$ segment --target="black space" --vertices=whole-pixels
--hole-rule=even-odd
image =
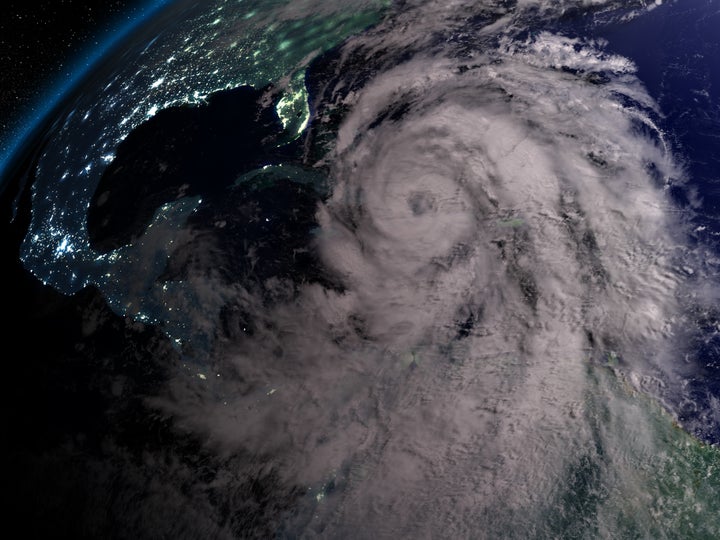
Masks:
[[[90,56],[93,51],[112,30],[137,16],[148,0],[11,0],[4,3],[0,20],[0,139],[1,143],[29,117],[39,105],[38,100],[55,85],[70,78],[72,72]]]

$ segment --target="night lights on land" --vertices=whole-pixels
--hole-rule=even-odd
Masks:
[[[243,25],[257,14],[243,5],[226,4],[201,19],[189,21],[182,32],[160,34],[142,49],[140,63],[127,62],[109,81],[100,81],[92,101],[80,99],[41,157],[35,187],[33,221],[21,253],[24,264],[41,280],[68,294],[75,292],[82,284],[95,283],[101,288],[116,311],[125,312],[126,298],[117,283],[124,273],[134,271],[139,258],[133,247],[142,248],[144,241],[101,255],[90,248],[85,220],[91,197],[106,166],[116,159],[114,151],[133,129],[166,108],[187,103],[199,104],[215,91],[249,84],[257,88],[291,79],[275,110],[290,138],[298,136],[307,126],[309,114],[304,78],[304,57],[333,46],[348,35],[349,27],[340,25],[325,27],[327,19],[278,22],[255,32],[239,31],[232,37],[220,30],[230,24]],[[197,208],[183,207],[163,218],[162,226],[182,227],[189,212],[197,212]],[[160,283],[153,291],[161,304],[171,294],[183,294],[185,285],[177,281],[170,288]],[[143,306],[162,323],[178,320],[175,312],[160,306]],[[315,35],[324,28],[325,39],[320,43],[294,38],[296,29],[307,35]],[[339,18],[360,30],[367,25],[367,20],[342,13]],[[157,221],[150,224],[154,233],[161,224]],[[271,55],[276,55],[276,61],[267,61]],[[252,63],[262,63],[262,71]],[[165,249],[174,244],[171,238]]]

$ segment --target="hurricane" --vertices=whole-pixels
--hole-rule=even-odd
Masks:
[[[144,407],[167,422],[205,461],[191,489],[185,481],[197,471],[176,447],[163,453],[164,497],[147,496],[148,506],[131,510],[143,522],[189,539],[198,530],[216,537],[363,538],[707,538],[719,537],[720,457],[711,436],[720,415],[713,410],[685,421],[682,412],[699,406],[687,388],[700,372],[691,359],[717,295],[716,279],[693,221],[700,204],[689,183],[688,169],[662,109],[641,80],[636,63],[616,51],[597,28],[634,21],[661,7],[663,2],[410,0],[362,6],[377,12],[350,23],[301,26],[310,13],[332,19],[341,11],[319,2],[276,3],[264,16],[237,7],[209,12],[207,19],[228,29],[214,41],[233,50],[250,20],[271,34],[283,23],[304,31],[293,66],[273,65],[226,99],[246,99],[250,110],[240,131],[262,134],[260,158],[251,157],[203,192],[208,179],[178,181],[134,232],[103,241],[106,205],[145,163],[132,170],[132,130],[105,144],[86,174],[95,181],[76,205],[95,220],[66,219],[37,187],[55,185],[53,143],[40,162],[32,225],[22,247],[24,264],[41,280],[69,295],[86,285],[97,286],[115,312],[137,323],[156,325],[171,341],[175,360],[166,379],[143,398]],[[155,474],[150,456],[137,462],[118,451],[134,487]],[[182,530],[158,522],[170,504],[194,507]],[[184,112],[220,106],[210,91],[181,105]],[[171,117],[156,109],[132,121],[139,126]],[[131,99],[114,114],[126,120],[142,108]],[[324,30],[336,42],[313,46],[308,37]],[[174,170],[164,157],[152,169],[159,179]],[[196,68],[217,74],[217,66],[205,58]],[[159,88],[171,76],[142,75]],[[131,486],[119,499],[129,501],[136,488]],[[294,43],[272,38],[283,51]],[[66,126],[83,116],[79,105]],[[176,110],[179,97],[160,107]],[[223,161],[212,172],[226,174]]]
[[[633,61],[606,50],[607,42],[568,36],[556,31],[526,32],[524,17],[553,16],[568,6],[536,4],[488,8],[488,24],[452,42],[475,5],[419,3],[363,35],[346,41],[330,62],[331,80],[307,79],[315,97],[306,162],[329,171],[330,194],[318,207],[315,246],[338,287],[301,286],[290,305],[283,303],[257,318],[281,323],[222,353],[243,380],[269,392],[270,404],[259,406],[251,422],[263,434],[235,425],[214,407],[193,414],[192,424],[220,442],[231,432],[233,444],[282,456],[283,476],[314,487],[313,519],[294,526],[321,536],[442,537],[613,537],[633,531],[641,536],[664,537],[673,529],[702,524],[704,534],[716,534],[718,521],[709,517],[716,488],[708,486],[699,500],[677,493],[677,479],[698,466],[701,476],[714,477],[661,404],[672,405],[688,371],[682,360],[690,290],[686,248],[688,228],[667,192],[670,186],[682,185],[685,173],[658,124],[663,114],[639,81]],[[334,131],[333,143],[311,148],[327,129]],[[244,410],[258,393],[232,404],[230,411]]]

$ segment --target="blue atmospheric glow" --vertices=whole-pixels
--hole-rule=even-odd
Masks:
[[[123,23],[119,23],[101,37],[101,44],[85,50],[80,54],[66,75],[59,75],[48,85],[48,89],[17,114],[18,121],[17,126],[7,134],[0,135],[0,186],[1,188],[6,170],[18,152],[47,117],[102,59],[109,51],[143,22],[171,2],[173,0],[153,0],[140,10],[139,14]],[[22,120],[24,114],[28,115]]]

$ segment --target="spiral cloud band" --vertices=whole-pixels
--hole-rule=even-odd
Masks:
[[[603,53],[599,46],[545,33],[522,43],[502,40],[496,50],[474,54],[470,69],[449,58],[416,58],[383,73],[349,98],[351,111],[342,124],[332,158],[333,194],[320,211],[322,255],[347,286],[340,309],[364,322],[365,337],[377,347],[377,359],[361,369],[386,373],[394,359],[408,354],[420,369],[390,396],[377,389],[378,423],[394,427],[369,475],[358,480],[355,493],[374,493],[366,508],[342,507],[343,523],[367,523],[382,530],[387,514],[372,509],[392,507],[404,531],[441,530],[444,525],[424,520],[432,495],[453,500],[452,516],[460,521],[478,508],[507,517],[527,507],[534,494],[548,493],[579,457],[568,448],[591,446],[594,436],[586,396],[596,391],[587,376],[588,362],[608,363],[620,357],[641,387],[642,373],[656,373],[663,380],[662,354],[671,347],[679,276],[673,268],[673,219],[662,187],[679,174],[651,117],[655,106],[635,77],[633,64],[623,58]],[[475,516],[455,532],[463,535],[488,518]],[[338,426],[337,437],[344,439],[356,431]],[[327,385],[330,396],[345,376],[340,370],[338,381]],[[351,400],[345,413],[351,418],[355,404]],[[544,506],[540,500],[529,506],[538,511]]]
[[[579,506],[564,510],[570,523],[635,520],[644,531],[654,531],[653,512],[678,512],[632,497],[635,492],[664,490],[646,471],[670,422],[656,407],[630,397],[637,388],[661,398],[676,376],[676,326],[681,318],[680,293],[685,285],[675,257],[682,230],[664,189],[682,176],[654,119],[661,113],[638,81],[632,61],[603,51],[605,44],[544,32],[520,39],[502,19],[487,28],[483,46],[458,58],[452,48],[414,54],[358,83],[351,67],[325,90],[331,104],[318,109],[315,125],[327,124],[334,108],[346,109],[333,144],[319,162],[331,171],[331,195],[318,208],[317,250],[341,287],[333,291],[314,284],[302,287],[294,301],[262,313],[258,303],[251,313],[268,322],[252,339],[229,345],[222,358],[251,390],[239,397],[232,376],[222,392],[233,400],[216,405],[202,399],[189,409],[186,392],[180,391],[171,410],[220,443],[278,457],[286,481],[314,486],[313,522],[294,525],[345,537],[363,529],[386,535],[472,536],[481,529],[488,536],[524,537],[529,529],[545,535],[568,531],[553,510],[566,498],[589,497],[592,517]],[[382,28],[344,44],[340,58],[378,58],[403,36],[384,34]],[[592,498],[573,482],[622,495]]]

